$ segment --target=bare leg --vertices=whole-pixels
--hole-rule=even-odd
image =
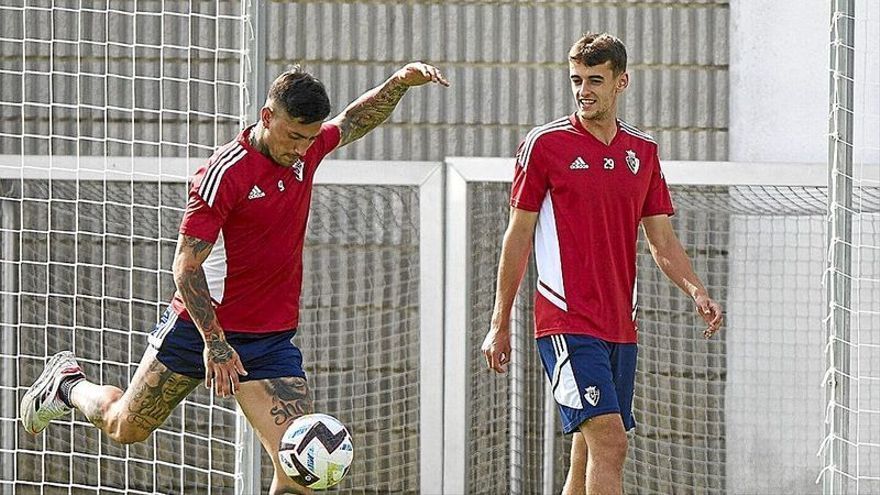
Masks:
[[[242,382],[236,397],[243,412],[256,431],[263,446],[270,455],[274,466],[274,476],[269,495],[294,494],[310,494],[312,491],[295,483],[284,473],[278,458],[278,452],[281,439],[287,428],[296,417],[313,412],[313,405],[306,379],[299,377],[286,377]]]
[[[586,468],[588,451],[586,443],[582,434],[578,431],[573,434],[570,458],[570,465],[563,489],[562,495],[585,495]]]
[[[71,403],[85,415],[95,426],[103,431],[113,440],[125,444],[143,441],[166,420],[171,412],[198,384],[200,380],[174,373],[157,360],[154,348],[148,348],[126,392],[116,387],[99,385],[84,380],[72,388],[70,395]]]
[[[586,469],[586,492],[590,495],[622,495],[622,476],[627,448],[627,438],[620,415],[615,413],[594,417],[579,426],[588,450]]]

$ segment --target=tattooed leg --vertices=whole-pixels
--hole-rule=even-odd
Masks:
[[[126,392],[116,387],[100,385],[85,381],[78,384],[71,390],[71,402],[97,427],[103,431],[115,441],[125,444],[143,441],[158,427],[165,421],[171,412],[195,387],[201,381],[171,371],[155,358],[155,350],[149,348],[145,354]]]
[[[273,460],[275,471],[270,494],[276,495],[286,493],[311,493],[308,489],[298,486],[284,474],[278,459],[278,450],[281,438],[289,425],[299,416],[313,412],[313,403],[306,379],[298,377],[279,378],[249,381],[241,384],[240,390],[236,397],[242,410],[257,433],[262,444]]]

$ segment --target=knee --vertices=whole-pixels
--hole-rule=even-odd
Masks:
[[[606,435],[602,440],[600,445],[595,449],[590,450],[591,456],[595,454],[596,458],[603,460],[609,464],[622,466],[626,458],[628,447],[627,437],[625,433]]]

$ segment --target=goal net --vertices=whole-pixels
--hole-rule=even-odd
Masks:
[[[74,350],[91,381],[125,387],[144,351],[147,337],[174,288],[169,270],[176,242],[176,228],[185,199],[184,178],[243,124],[245,18],[240,4],[228,2],[85,2],[81,1],[5,1],[0,8],[3,53],[0,122],[0,240],[2,244],[0,342],[0,484],[4,493],[220,493],[234,485],[237,417],[233,402],[215,400],[202,388],[194,392],[147,442],[124,447],[111,442],[78,414],[66,417],[35,438],[25,434],[16,420],[20,396],[39,374],[47,357],[62,350]]]
[[[880,493],[880,330],[880,212],[876,204],[880,182],[880,81],[880,4],[867,1],[833,1],[831,17],[829,135],[827,226],[824,285],[826,293],[824,321],[826,330],[825,352],[827,367],[823,382],[826,391],[825,436],[819,453],[823,455],[824,465],[819,477],[826,495]]]
[[[185,199],[184,178],[242,125],[244,15],[239,3],[159,2],[97,3],[12,1],[0,6],[3,54],[0,138],[0,190],[2,247],[2,333],[0,337],[0,445],[3,493],[124,493],[187,492],[197,485],[202,493],[220,493],[222,487],[234,486],[236,447],[236,414],[232,401],[216,401],[202,389],[196,391],[147,442],[126,447],[113,444],[77,413],[51,426],[46,434],[29,437],[15,420],[21,395],[40,373],[46,357],[65,349],[74,350],[90,380],[125,387],[146,345],[145,333],[151,330],[174,288],[169,271],[176,241],[175,231]]]
[[[0,99],[0,247],[0,494],[83,493],[224,493],[266,491],[272,478],[271,463],[264,452],[260,468],[241,453],[256,448],[241,431],[241,419],[233,399],[218,399],[199,386],[146,442],[125,446],[114,444],[77,413],[62,418],[37,437],[28,436],[17,421],[20,397],[41,371],[48,355],[73,349],[91,381],[125,388],[147,345],[147,336],[174,292],[171,268],[186,191],[187,177],[246,124],[249,21],[243,2],[133,1],[102,3],[53,1],[4,2],[0,9],[2,56]],[[367,493],[412,492],[433,478],[421,474],[443,446],[419,432],[443,413],[440,394],[419,394],[427,382],[441,383],[442,363],[419,369],[434,358],[422,348],[442,339],[438,325],[421,319],[440,313],[423,308],[420,281],[428,261],[442,260],[441,243],[422,243],[426,224],[440,228],[441,208],[421,209],[420,202],[430,182],[433,200],[441,201],[439,164],[325,163],[319,171],[305,246],[301,322],[297,338],[318,411],[335,415],[351,429],[355,444],[355,463],[340,489]],[[242,480],[250,470],[257,480]]]
[[[725,308],[725,328],[708,342],[701,337],[702,323],[694,312],[692,302],[664,277],[640,239],[638,261],[640,343],[634,405],[637,428],[631,435],[625,475],[625,492],[647,494],[688,493],[695,491],[768,494],[781,485],[796,493],[816,493],[815,476],[822,464],[814,454],[822,435],[823,399],[819,381],[824,371],[822,330],[825,211],[828,192],[824,165],[788,164],[673,163],[664,166],[677,211],[672,221],[702,280]],[[460,239],[451,239],[469,246],[465,306],[469,308],[467,394],[466,460],[460,464],[468,493],[559,493],[568,467],[570,439],[560,435],[558,415],[533,342],[532,303],[536,278],[531,267],[519,294],[513,319],[514,356],[508,375],[500,377],[487,370],[479,348],[491,315],[498,258],[506,222],[512,161],[450,158],[450,183],[460,182],[471,215]],[[862,230],[862,244],[877,244],[880,233],[880,191],[875,184],[856,193],[858,203],[867,213]],[[877,314],[877,294],[863,299],[865,313]],[[876,270],[876,259],[862,258],[862,270]]]

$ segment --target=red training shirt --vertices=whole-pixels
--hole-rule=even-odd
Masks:
[[[510,203],[512,207],[539,213],[534,242],[538,274],[535,314],[536,338],[556,334],[583,334],[618,343],[633,343],[637,342],[636,307],[636,250],[640,218],[661,214],[672,215],[674,211],[668,189],[660,168],[656,142],[651,137],[618,119],[618,131],[609,146],[598,140],[583,127],[575,114],[535,128],[529,133],[519,147]]]
[[[235,140],[219,148],[203,167],[197,170],[190,183],[189,198],[179,232],[212,243],[214,248],[202,264],[220,325],[226,331],[254,333],[267,333],[297,328],[302,277],[302,253],[315,171],[323,158],[338,146],[341,137],[338,127],[325,122],[318,136],[301,161],[292,167],[281,166],[252,147],[248,140],[253,126],[243,130]],[[179,293],[175,293],[171,306],[182,318],[190,319]]]

